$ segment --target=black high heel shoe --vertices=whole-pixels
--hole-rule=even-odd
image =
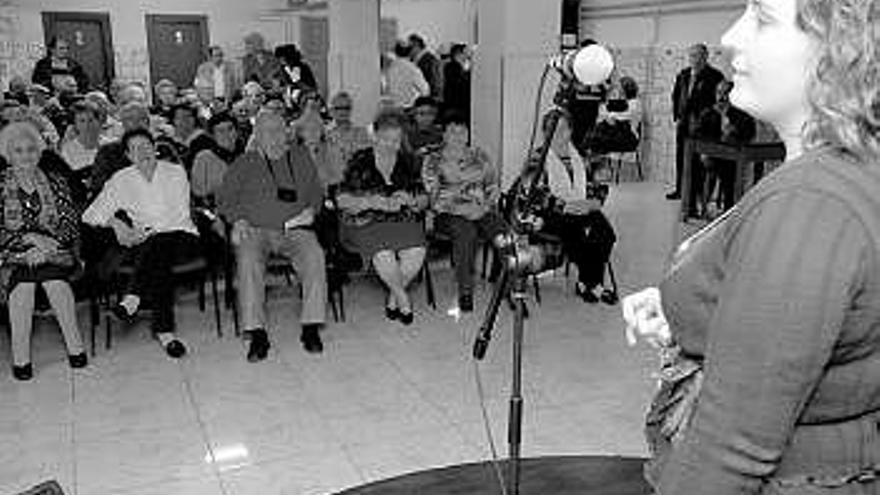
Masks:
[[[82,352],[75,355],[68,355],[69,364],[71,368],[78,369],[86,367],[88,364],[88,358],[86,352]]]
[[[386,306],[385,309],[385,314],[386,318],[393,321],[400,320],[402,314],[398,308],[390,308]]]
[[[407,313],[399,310],[399,315],[398,319],[402,324],[407,325],[411,325],[414,321],[414,314],[412,310]]]
[[[23,381],[30,381],[33,377],[33,368],[32,363],[28,363],[20,366],[16,365],[13,365],[13,376],[16,380]]]

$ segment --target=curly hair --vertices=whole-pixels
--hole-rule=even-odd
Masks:
[[[819,42],[818,62],[808,87],[808,97],[811,107],[811,114],[807,123],[805,143],[807,147],[831,146],[844,151],[862,161],[880,161],[880,0],[798,0],[798,27]]]
[[[31,122],[14,122],[5,126],[0,133],[0,156],[10,164],[10,151],[13,145],[21,141],[29,141],[36,146],[38,154],[42,154],[47,147],[46,143],[39,131]]]

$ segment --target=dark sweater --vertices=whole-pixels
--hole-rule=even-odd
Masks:
[[[800,425],[822,425],[852,419],[880,409],[880,198],[880,163],[860,165],[828,150],[808,153],[779,168],[753,188],[729,214],[679,253],[661,287],[663,308],[673,334],[687,355],[704,360],[705,379],[692,421],[682,443],[675,448],[660,475],[660,494],[701,494],[724,495],[760,493],[762,483],[787,459],[794,457],[789,441]],[[825,461],[830,467],[845,460],[830,458]],[[863,458],[844,461],[868,462]]]
[[[318,178],[315,166],[306,148],[298,144],[291,144],[291,148],[280,160],[267,161],[262,154],[256,151],[247,151],[235,160],[226,174],[217,196],[219,211],[231,223],[243,218],[253,226],[270,229],[281,230],[285,222],[295,217],[307,207],[312,207],[317,215],[323,199],[323,189]],[[292,202],[278,200],[278,187],[296,190],[296,200]],[[274,172],[274,180],[269,168]]]

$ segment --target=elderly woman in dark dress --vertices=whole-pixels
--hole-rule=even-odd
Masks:
[[[785,142],[788,160],[749,191],[731,210],[680,246],[661,285],[627,297],[622,305],[630,343],[642,337],[662,348],[661,386],[647,418],[648,441],[653,457],[645,472],[659,494],[711,494],[715,495],[772,494],[880,494],[880,170],[880,0],[763,0],[749,2],[745,13],[721,40],[732,51],[735,82],[730,103],[774,125]]]
[[[78,213],[65,178],[59,173],[42,167],[41,155],[46,146],[36,129],[30,123],[11,123],[0,132],[0,151],[9,165],[0,172],[0,187],[3,193],[0,211],[0,289],[8,296],[7,303],[12,336],[13,376],[19,380],[30,380],[33,375],[30,351],[35,288],[38,284],[42,285],[59,322],[66,343],[70,367],[79,368],[88,365],[77,323],[74,298],[68,279],[76,272],[78,262],[75,253],[78,240]]]
[[[393,112],[380,113],[374,123],[375,147],[358,151],[351,160],[340,188],[338,205],[342,212],[341,240],[346,248],[371,260],[377,273],[389,290],[385,311],[387,318],[409,325],[414,319],[412,305],[406,289],[420,270],[426,254],[423,220],[423,212],[428,203],[418,165],[414,156],[402,150],[403,124],[401,116]]]

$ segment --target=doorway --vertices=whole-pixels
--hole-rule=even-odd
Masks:
[[[109,14],[105,13],[63,12],[42,12],[42,18],[45,41],[47,45],[54,36],[68,41],[70,48],[70,57],[82,66],[89,79],[89,88],[80,88],[81,93],[91,89],[99,89],[106,92],[115,76],[114,61]]]
[[[146,18],[147,38],[150,63],[150,76],[152,85],[163,79],[169,79],[180,87],[192,87],[198,66],[207,59],[207,50],[209,42],[206,16],[192,15],[181,15],[147,14]]]

